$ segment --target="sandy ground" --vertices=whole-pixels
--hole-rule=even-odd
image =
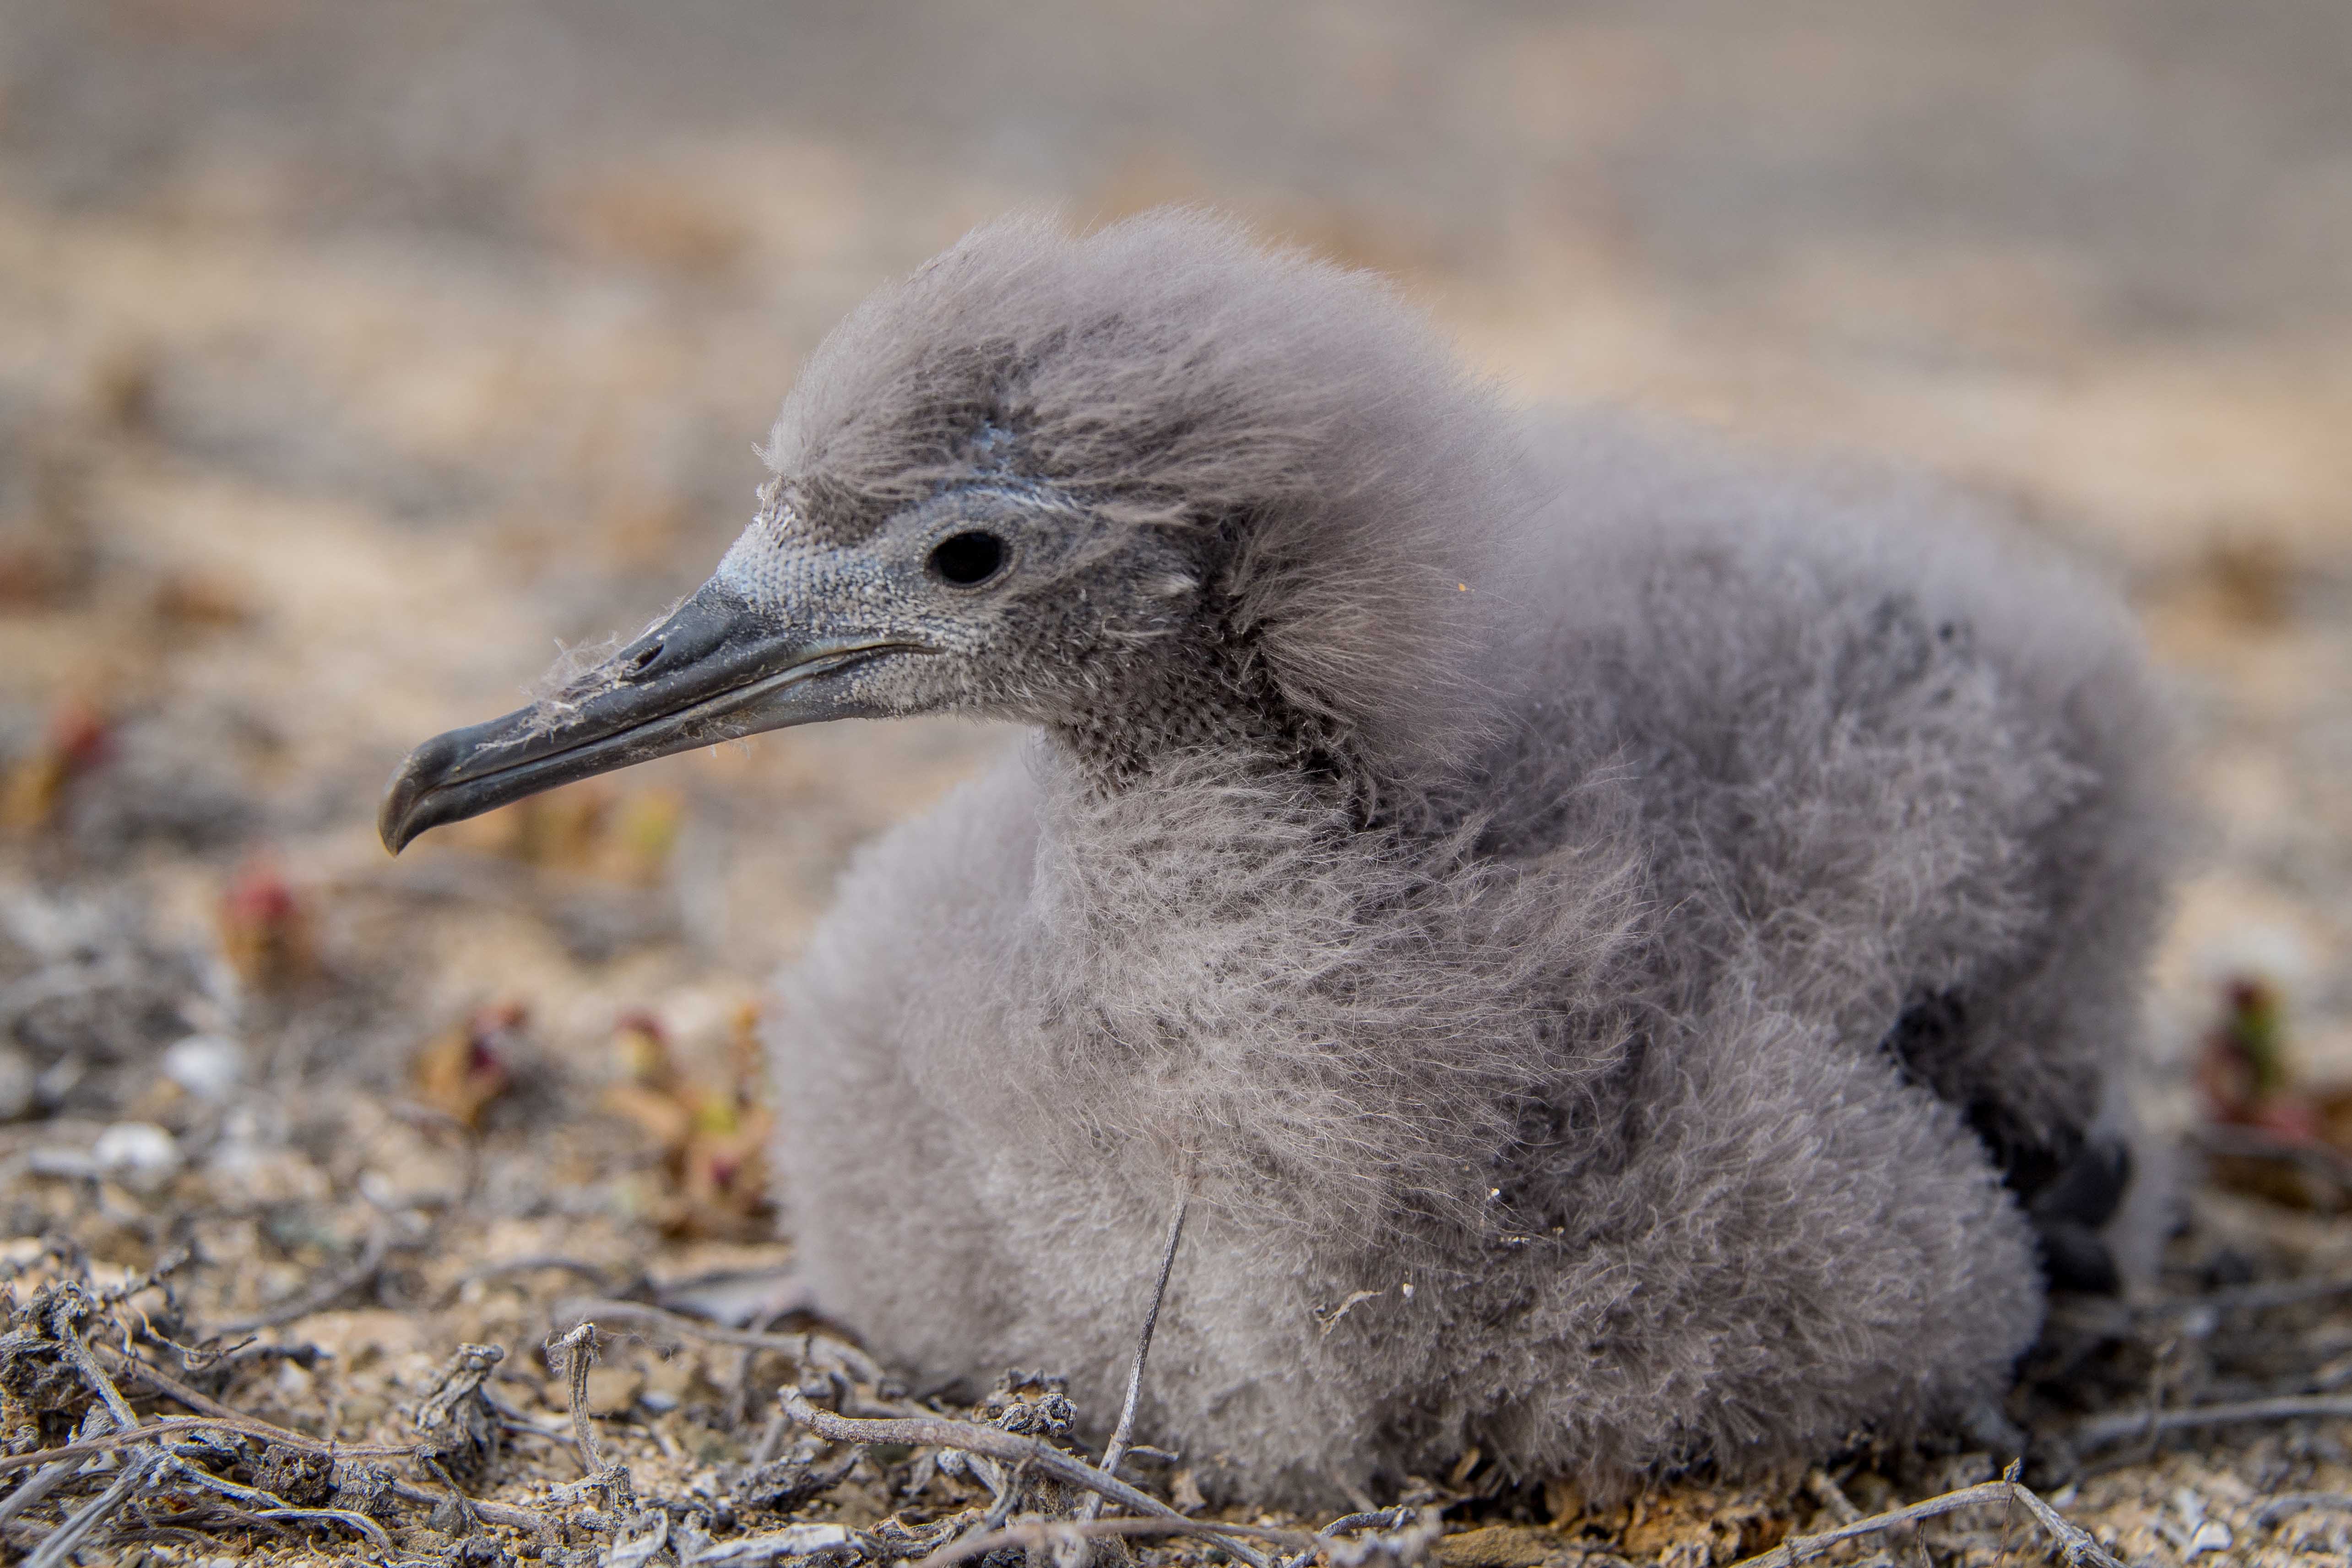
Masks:
[[[744,1033],[764,974],[797,948],[849,850],[966,775],[1007,738],[955,722],[802,730],[583,786],[384,858],[371,826],[381,782],[416,739],[510,707],[562,646],[633,629],[700,579],[748,513],[756,442],[799,361],[846,305],[984,216],[1048,204],[1087,221],[1167,200],[1214,201],[1324,252],[1396,273],[1480,362],[1527,397],[1624,402],[1810,456],[1919,468],[2001,501],[2126,591],[2179,700],[2202,840],[2157,974],[2150,1106],[2179,1129],[2205,1116],[2189,1070],[2237,983],[2263,988],[2304,1086],[2352,1079],[2352,14],[2337,5],[1739,6],[915,7],[306,5],[289,0],[29,0],[0,10],[0,1226],[20,1301],[76,1271],[96,1289],[187,1258],[132,1304],[194,1336],[352,1281],[196,1381],[242,1413],[347,1442],[403,1443],[460,1342],[493,1344],[514,1435],[466,1484],[521,1506],[577,1478],[566,1384],[540,1346],[564,1300],[615,1293],[748,1322],[786,1249],[763,1219]],[[2352,1515],[2263,1507],[2352,1485],[2340,1424],[2261,1422],[2046,1463],[2045,1490],[2133,1562],[2342,1553]],[[870,1458],[831,1489],[743,1489],[790,1356],[656,1333],[616,1345],[588,1395],[640,1492],[730,1500],[719,1534],[800,1519],[869,1525],[899,1507],[913,1459]],[[2254,1308],[2244,1298],[2066,1321],[2018,1415],[2055,1434],[2086,1411],[2334,1390],[2352,1329],[2326,1301]],[[1554,1532],[1447,1547],[1454,1559],[1723,1562],[1837,1516],[1822,1486],[1728,1497],[1683,1484],[1613,1515],[1511,1490],[1475,1466],[1430,1483],[1454,1524],[1549,1524]],[[2198,1177],[2163,1300],[2344,1275],[2352,1244],[2324,1152]],[[363,1549],[331,1525],[261,1525],[224,1513],[114,1517],[83,1562]],[[385,1504],[394,1557],[596,1551],[410,1506]],[[1864,1509],[1989,1474],[1985,1457],[1852,1455],[1833,1474]],[[46,1409],[0,1369],[8,1452],[66,1439],[88,1398]],[[1990,1562],[2002,1551],[1999,1511],[1902,1542],[1897,1555]],[[984,1490],[934,1477],[904,1518],[945,1519]],[[26,1550],[59,1517],[47,1502],[4,1528]]]

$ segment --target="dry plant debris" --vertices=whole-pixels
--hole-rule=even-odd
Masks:
[[[1013,1372],[970,1410],[915,1401],[853,1342],[810,1319],[795,1331],[739,1327],[687,1311],[749,1300],[763,1322],[793,1310],[788,1269],[712,1273],[667,1285],[621,1279],[635,1298],[570,1298],[547,1306],[527,1350],[488,1340],[412,1350],[400,1407],[373,1409],[363,1436],[336,1425],[347,1402],[330,1392],[325,1413],[283,1407],[360,1347],[258,1334],[331,1322],[342,1298],[380,1289],[395,1259],[425,1241],[381,1214],[348,1262],[329,1265],[276,1305],[236,1321],[197,1312],[213,1265],[184,1248],[140,1271],[99,1264],[61,1235],[16,1252],[0,1345],[0,1533],[31,1555],[229,1547],[361,1554],[383,1562],[710,1564],[916,1561],[929,1568],[1016,1551],[1072,1566],[1129,1546],[1181,1562],[1207,1548],[1254,1568],[1440,1562],[1447,1568],[1532,1568],[1630,1561],[1789,1568],[1891,1533],[1971,1562],[2000,1516],[2002,1539],[2031,1525],[2068,1564],[2114,1568],[2158,1546],[2192,1558],[2241,1539],[2335,1540],[2352,1504],[2347,1459],[2310,1422],[2352,1416],[2352,1399],[2316,1394],[2152,1405],[2041,1424],[2042,1489],[2026,1486],[2018,1463],[1987,1479],[1983,1456],[1853,1453],[1790,1496],[1682,1483],[1608,1510],[1559,1487],[1537,1498],[1482,1471],[1477,1455],[1397,1507],[1328,1521],[1222,1518],[1182,1497],[1181,1456],[1151,1454],[1154,1488],[1118,1479],[1125,1423],[1097,1462],[1074,1444],[1077,1415],[1056,1377]],[[2249,1353],[2280,1352],[2267,1320],[2336,1310],[2352,1284],[2305,1278],[2060,1316],[2050,1346],[2128,1363],[2159,1394],[2194,1343],[2206,1389]],[[2274,1472],[2326,1483],[2210,1497],[2177,1486],[2165,1516],[2095,1536],[2069,1516],[2119,1471],[2098,1468],[2099,1450],[2221,1424],[2266,1426]],[[453,1277],[458,1301],[536,1276],[616,1282],[581,1258],[526,1257]],[[655,1349],[705,1360],[667,1396],[638,1372],[619,1394],[593,1388],[600,1359]],[[1126,1408],[1143,1386],[1160,1292],[1183,1234],[1180,1202],[1139,1342]],[[731,1363],[733,1389],[709,1374]]]

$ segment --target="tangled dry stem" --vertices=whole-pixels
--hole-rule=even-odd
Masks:
[[[951,1448],[1012,1464],[1025,1464],[1066,1484],[1094,1492],[1137,1513],[1183,1527],[1181,1532],[1190,1534],[1195,1522],[1164,1503],[1076,1457],[1036,1439],[995,1427],[941,1418],[866,1418],[844,1416],[816,1405],[798,1390],[787,1389],[781,1397],[788,1416],[828,1441],[856,1444],[889,1443]],[[1272,1568],[1265,1555],[1236,1542],[1228,1548],[1255,1568]]]
[[[2022,1505],[2058,1542],[2063,1558],[2071,1568],[2128,1568],[2095,1540],[2017,1479],[2018,1466],[2013,1462],[2002,1479],[1950,1491],[1812,1535],[1791,1539],[1768,1552],[1745,1560],[1735,1568],[1793,1568],[1843,1542],[1912,1524],[1965,1508],[1987,1504]]]
[[[811,1331],[790,1335],[739,1329],[696,1319],[647,1303],[600,1298],[570,1300],[561,1304],[554,1314],[559,1321],[623,1322],[663,1332],[677,1339],[690,1339],[742,1349],[772,1351],[791,1358],[798,1365],[842,1373],[859,1381],[880,1385],[889,1381],[884,1370],[853,1344]]]
[[[216,1338],[242,1335],[290,1323],[329,1307],[343,1296],[373,1281],[393,1250],[394,1230],[388,1218],[379,1215],[372,1226],[359,1257],[349,1269],[335,1274],[276,1306],[257,1314],[220,1325],[215,1331]]]
[[[1155,1517],[1026,1521],[978,1531],[947,1543],[921,1560],[915,1568],[943,1568],[1012,1546],[1046,1552],[1060,1562],[1063,1553],[1086,1542],[1103,1538],[1177,1534],[1213,1541],[1233,1552],[1237,1536],[1289,1544],[1309,1538],[1300,1531],[1249,1525],[1183,1520],[1172,1521]],[[1306,1555],[1311,1556],[1318,1547],[1309,1545]]]
[[[2076,1446],[2086,1448],[2168,1432],[2249,1423],[2262,1423],[2318,1417],[2352,1418],[2352,1395],[2301,1395],[2167,1409],[2157,1408],[2105,1415],[2084,1421],[2074,1429],[2070,1438]]]
[[[1115,1478],[1129,1446],[1143,1379],[1154,1334],[1181,1240],[1190,1198],[1189,1188],[1181,1188],[1171,1219],[1160,1266],[1142,1326],[1115,1429],[1105,1448],[1100,1468],[1105,1474]],[[1089,1496],[1083,1506],[1081,1519],[1090,1521],[1098,1516],[1104,1496],[1099,1491]]]

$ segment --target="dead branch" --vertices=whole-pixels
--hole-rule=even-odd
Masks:
[[[749,1568],[784,1557],[804,1557],[834,1548],[857,1544],[852,1530],[841,1524],[803,1522],[714,1542],[704,1539],[700,1545],[678,1550],[681,1568]]]
[[[1742,1561],[1734,1568],[1793,1568],[1840,1543],[1980,1504],[2022,1504],[2059,1543],[2062,1556],[2070,1568],[2128,1568],[2087,1533],[2021,1483],[2006,1478],[1937,1496],[1811,1536],[1792,1539],[1771,1550]]]
[[[204,1533],[239,1530],[253,1531],[280,1541],[293,1539],[294,1532],[275,1521],[217,1500],[182,1497],[171,1514],[171,1525],[158,1525],[142,1500],[133,1500],[124,1510],[129,1518],[110,1527],[110,1543],[163,1540],[209,1550],[212,1545]]]
[[[424,1445],[371,1445],[323,1440],[244,1414],[182,1383],[152,1365],[134,1358],[123,1357],[116,1368],[118,1375],[125,1374],[210,1419],[208,1424],[295,1450],[333,1458],[410,1458],[427,1450]]]
[[[118,1426],[126,1430],[138,1429],[141,1421],[111,1379],[108,1376],[75,1328],[75,1320],[88,1310],[88,1304],[77,1291],[68,1291],[51,1313],[50,1329],[63,1353],[102,1402]]]
[[[562,1272],[584,1282],[604,1296],[627,1295],[645,1280],[642,1273],[616,1282],[612,1271],[585,1260],[562,1255],[541,1254],[479,1265],[460,1275],[445,1297],[444,1306],[452,1303],[467,1285],[492,1281],[530,1272],[545,1271]]]
[[[2352,1294],[2352,1277],[2315,1279],[2284,1279],[2235,1287],[2198,1295],[2168,1297],[2135,1303],[2095,1298],[2073,1298],[2053,1305],[2051,1322],[2081,1332],[2120,1339],[2152,1331],[2159,1324],[2176,1323],[2176,1331],[2195,1339],[2209,1336],[2229,1313],[2257,1312],[2317,1302]]]
[[[1003,1475],[1000,1482],[997,1474],[983,1472],[982,1479],[993,1487],[995,1493],[992,1504],[982,1521],[979,1533],[987,1533],[1002,1528],[1009,1519],[1023,1494],[1029,1467],[1025,1459],[1013,1467],[1009,1474]]]
[[[2135,1306],[2132,1310],[2143,1316],[2169,1315],[2205,1311],[2262,1310],[2326,1300],[2337,1295],[2352,1294],[2352,1277],[2317,1279],[2290,1279],[2240,1286],[2197,1296],[2167,1298]]]
[[[765,1424],[753,1451],[746,1464],[747,1470],[757,1470],[772,1461],[780,1447],[788,1420],[780,1411]]]
[[[49,1461],[59,1461],[65,1469],[85,1458],[122,1447],[185,1433],[225,1430],[298,1451],[334,1458],[377,1458],[423,1459],[433,1452],[430,1444],[395,1445],[351,1444],[324,1440],[241,1414],[134,1358],[122,1357],[119,1368],[178,1402],[206,1414],[190,1417],[165,1417],[131,1430],[103,1434],[68,1445],[0,1458],[0,1474]],[[548,1515],[524,1508],[468,1498],[464,1500],[483,1521],[537,1532],[548,1531],[554,1522]],[[394,1479],[390,1491],[403,1500],[434,1508],[446,1500],[442,1496]],[[590,1530],[609,1530],[611,1522],[593,1510],[583,1510],[566,1517]],[[39,1482],[37,1477],[6,1500],[11,1502]]]
[[[2352,1418],[2352,1395],[2305,1395],[2162,1410],[2151,1409],[2094,1417],[2080,1424],[2068,1436],[2069,1442],[2086,1448],[2133,1437],[2207,1426],[2315,1417]]]
[[[5,1526],[20,1513],[37,1505],[70,1479],[79,1468],[79,1461],[74,1459],[58,1459],[24,1481],[5,1499],[0,1499],[0,1526]],[[58,1450],[38,1452],[26,1459],[29,1464],[51,1458]]]
[[[77,1321],[89,1313],[89,1302],[77,1287],[62,1293],[51,1313],[47,1327],[78,1373],[100,1397],[104,1411],[92,1413],[99,1420],[110,1420],[116,1429],[110,1435],[129,1443],[145,1436],[138,1418],[76,1331]],[[152,1460],[143,1455],[125,1464],[122,1475],[107,1492],[75,1512],[35,1554],[34,1560],[62,1561],[81,1539],[126,1499],[131,1487],[143,1478]],[[14,1458],[26,1466],[38,1464],[44,1467],[0,1503],[0,1523],[39,1503],[71,1479],[80,1460],[64,1458],[60,1450],[38,1450]],[[52,1558],[52,1548],[60,1537],[68,1542]],[[0,1464],[0,1472],[19,1467]]]
[[[633,1499],[633,1483],[626,1467],[604,1458],[589,1405],[588,1374],[600,1351],[600,1331],[593,1320],[580,1322],[554,1346],[564,1351],[575,1443],[589,1472],[583,1484],[598,1489],[608,1506],[625,1513]]]
[[[65,1521],[25,1562],[24,1568],[62,1568],[89,1532],[119,1509],[144,1480],[155,1457],[140,1454],[125,1463],[114,1482],[104,1491],[86,1503]]]
[[[606,1467],[588,1406],[588,1373],[597,1358],[600,1347],[598,1331],[594,1321],[583,1321],[554,1344],[565,1352],[571,1413],[576,1446],[593,1473]]]
[[[195,1417],[166,1417],[127,1431],[118,1430],[52,1447],[0,1457],[0,1474],[53,1461],[79,1460],[112,1450],[177,1435],[208,1431],[230,1431],[315,1454],[334,1457],[418,1457],[422,1448],[357,1445],[339,1446],[302,1436],[250,1418]]]
[[[289,1323],[326,1309],[347,1293],[373,1281],[381,1270],[392,1248],[394,1237],[390,1218],[379,1215],[372,1226],[358,1259],[348,1268],[331,1277],[296,1297],[251,1317],[223,1324],[215,1331],[215,1337],[239,1335]]]
[[[2284,1495],[2263,1505],[2256,1512],[2256,1521],[2261,1527],[2268,1528],[2298,1512],[2310,1511],[2352,1512],[2352,1493],[2300,1493]]]
[[[1335,1519],[1315,1531],[1311,1543],[1284,1564],[1282,1568],[1305,1568],[1324,1548],[1325,1544],[1338,1536],[1353,1530],[1370,1528],[1392,1530],[1401,1528],[1413,1510],[1406,1505],[1398,1505],[1389,1509],[1355,1512]]]
[[[917,1563],[915,1568],[943,1568],[1006,1547],[1019,1546],[1045,1552],[1098,1538],[1175,1534],[1212,1540],[1232,1551],[1238,1550],[1233,1537],[1246,1536],[1287,1545],[1314,1540],[1301,1531],[1178,1518],[1171,1520],[1159,1517],[1029,1521],[974,1533],[938,1548]]]
[[[2319,1142],[2288,1139],[2253,1127],[2208,1123],[2187,1130],[2187,1140],[2203,1153],[2219,1157],[2263,1161],[2288,1166],[2333,1184],[2339,1194],[2352,1194],[2352,1158]]]
[[[566,1300],[552,1314],[558,1321],[581,1321],[591,1318],[631,1323],[665,1331],[682,1338],[748,1349],[773,1351],[793,1358],[797,1364],[835,1368],[870,1384],[887,1381],[883,1369],[855,1346],[813,1331],[791,1335],[730,1328],[646,1303],[604,1299]]]
[[[273,1493],[225,1479],[173,1456],[167,1456],[164,1462],[188,1482],[252,1506],[257,1518],[291,1520],[299,1522],[330,1522],[358,1533],[379,1550],[391,1551],[393,1542],[380,1525],[363,1514],[345,1510],[301,1508],[291,1504]]]
[[[1148,1357],[1181,1239],[1189,1203],[1189,1188],[1181,1187],[1170,1222],[1156,1280],[1145,1314],[1117,1424],[1106,1446],[1099,1468],[1105,1475],[1115,1477],[1129,1448]],[[1088,1496],[1078,1517],[1090,1521],[1099,1515],[1104,1497],[1098,1492]]]
[[[815,1405],[796,1389],[786,1389],[782,1395],[782,1408],[793,1419],[830,1441],[857,1444],[892,1443],[955,1448],[1013,1464],[1026,1460],[1059,1480],[1099,1494],[1138,1514],[1192,1526],[1195,1523],[1168,1506],[1077,1458],[1039,1441],[995,1427],[940,1418],[863,1418],[844,1416]],[[1256,1568],[1272,1568],[1267,1558],[1236,1541],[1227,1548]]]
[[[552,1530],[558,1522],[553,1516],[530,1509],[467,1497],[458,1491],[459,1500],[481,1521],[543,1534]],[[387,1489],[401,1500],[437,1509],[449,1497],[394,1479]],[[593,1510],[568,1510],[562,1521],[599,1533],[614,1529],[613,1520]]]
[[[1180,1242],[1189,1204],[1189,1193],[1181,1192],[1170,1222],[1157,1278],[1139,1335],[1118,1419],[1099,1467],[1106,1475],[1115,1476],[1130,1441],[1142,1378]]]
[[[79,1461],[115,1449],[202,1432],[225,1431],[327,1458],[429,1458],[431,1447],[352,1444],[324,1441],[237,1413],[135,1360],[125,1359],[122,1367],[174,1399],[217,1414],[161,1419],[126,1430],[120,1429],[58,1447],[0,1458],[0,1475],[37,1465],[51,1465],[61,1480]],[[460,1492],[461,1502],[485,1521],[541,1533],[554,1526],[551,1516],[529,1509],[468,1498]],[[365,1534],[360,1516],[337,1510],[297,1510],[270,1494],[238,1487],[233,1495],[249,1494],[289,1519],[331,1518]],[[404,1500],[436,1508],[446,1497],[393,1479],[389,1490]],[[5,1500],[21,1508],[38,1501],[52,1487],[28,1496],[44,1478],[36,1476]],[[609,1530],[611,1522],[593,1510],[567,1516],[589,1530]],[[185,1472],[216,1491],[235,1486],[181,1464]]]

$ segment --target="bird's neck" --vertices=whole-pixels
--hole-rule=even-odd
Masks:
[[[1298,784],[1366,826],[1391,821],[1408,791],[1361,740],[1338,721],[1300,703],[1282,689],[1265,660],[1245,638],[1212,635],[1172,647],[1165,645],[1105,658],[1096,690],[1082,707],[1046,724],[1047,732],[1095,789],[1105,795],[1123,794],[1174,760],[1212,751],[1245,763],[1252,770],[1292,774]]]

